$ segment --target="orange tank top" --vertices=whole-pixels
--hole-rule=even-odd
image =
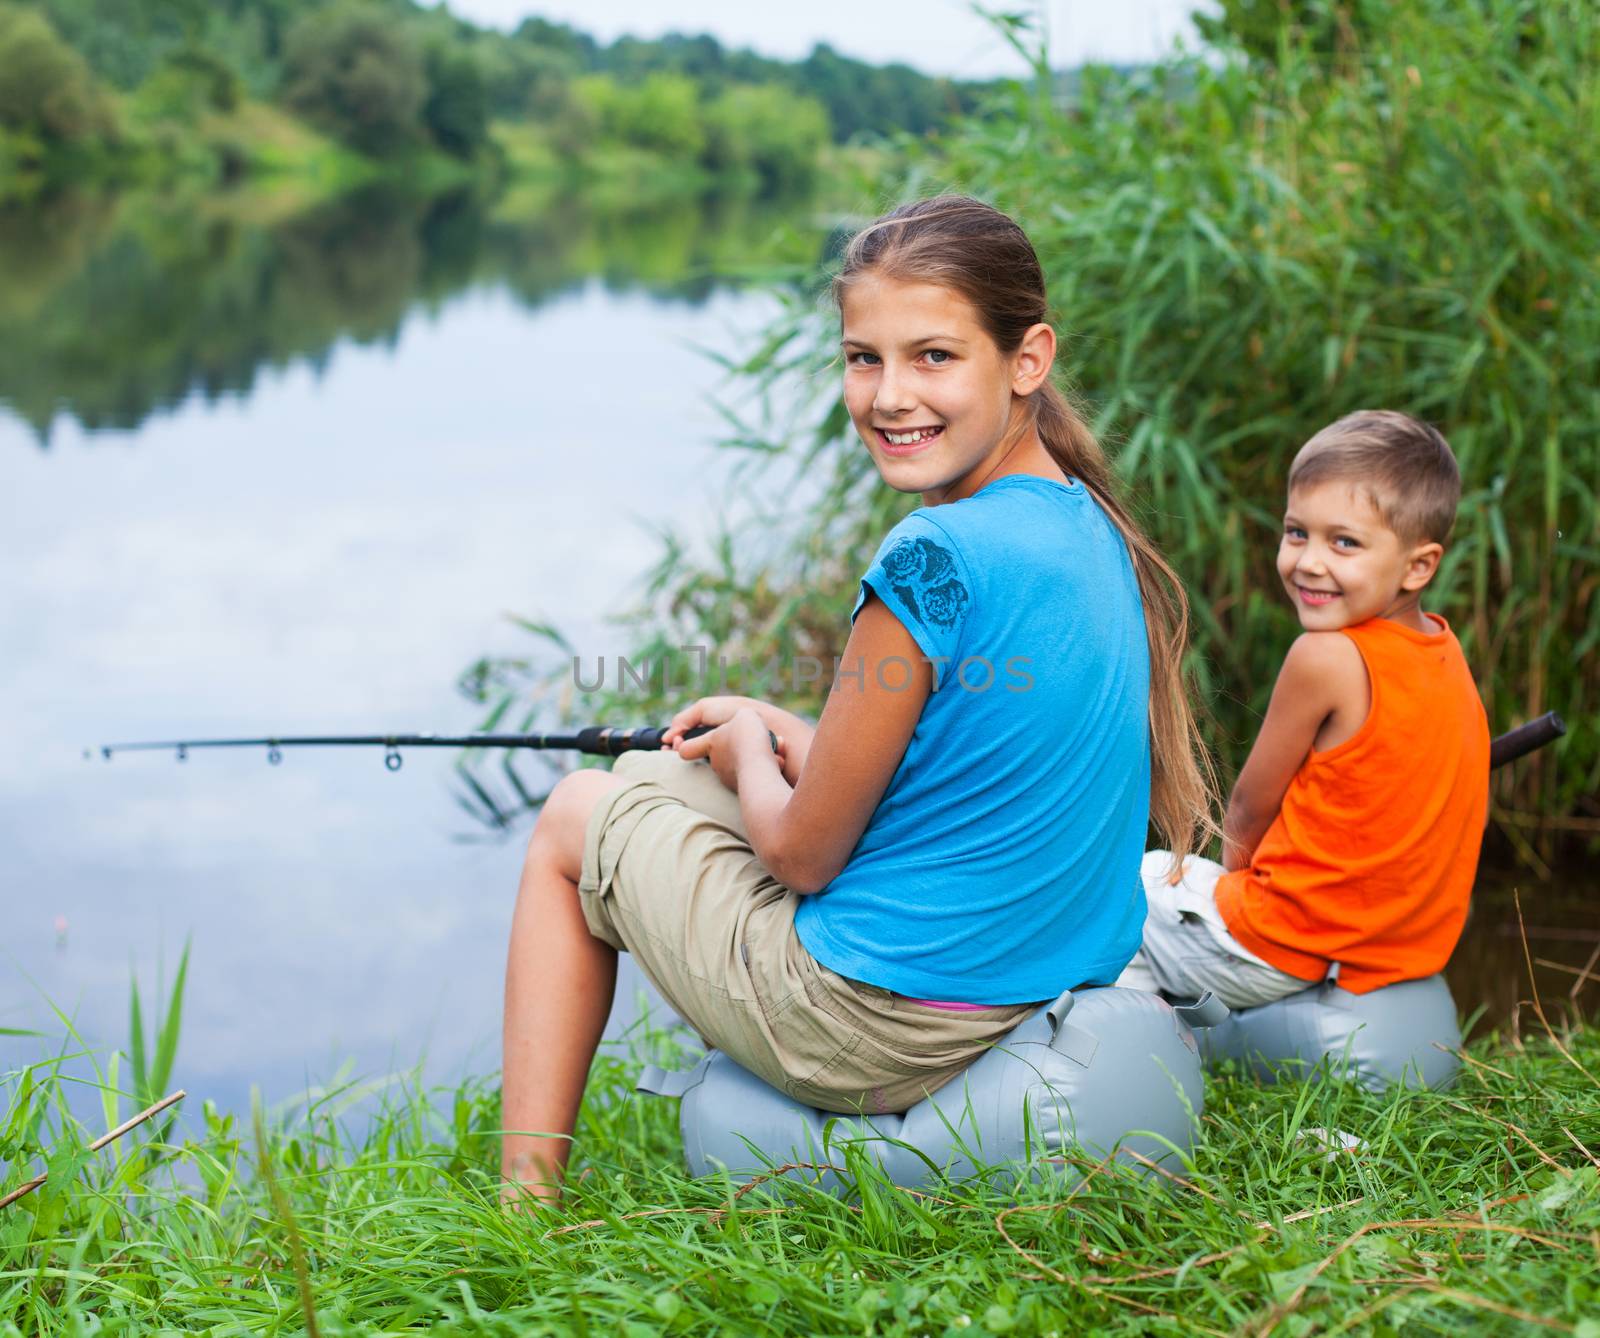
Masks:
[[[1223,876],[1216,885],[1216,905],[1234,937],[1267,962],[1301,979],[1319,980],[1338,962],[1340,986],[1359,994],[1396,981],[1425,977],[1444,968],[1465,921],[1486,818],[1489,774],[1489,737],[1486,715],[1458,641],[1442,618],[1428,613],[1438,630],[1424,634],[1379,617],[1344,629],[1363,657],[1372,694],[1368,716],[1354,735],[1328,751],[1311,753],[1293,779],[1249,866]]]

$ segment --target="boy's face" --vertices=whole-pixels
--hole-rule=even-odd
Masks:
[[[1436,569],[1443,550],[1439,543],[1405,544],[1383,519],[1364,490],[1343,480],[1334,480],[1292,490],[1289,497],[1276,567],[1305,630],[1332,631],[1374,618],[1411,610]]]

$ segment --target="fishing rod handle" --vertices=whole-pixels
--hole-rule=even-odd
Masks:
[[[1490,757],[1490,770],[1497,769],[1563,736],[1566,732],[1565,723],[1557,712],[1548,712],[1491,740]]]
[[[686,730],[681,738],[693,738],[712,731],[720,726],[702,725]],[[770,744],[773,752],[777,754],[780,750],[778,738],[774,732],[770,730],[768,732]]]
[[[578,749],[586,753],[607,756],[617,756],[624,752],[638,750],[659,751],[669,727],[647,727],[629,730],[612,727],[593,726],[579,730],[576,736]],[[718,726],[701,725],[685,731],[681,737],[693,738],[709,732]],[[769,738],[774,753],[778,752],[778,739],[769,729]]]

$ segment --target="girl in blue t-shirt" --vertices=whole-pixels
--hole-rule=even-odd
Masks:
[[[1011,218],[972,198],[946,196],[899,207],[854,237],[835,280],[848,414],[885,483],[923,502],[887,536],[862,581],[831,691],[817,725],[752,698],[705,697],[673,717],[669,751],[625,754],[610,772],[591,768],[563,778],[547,800],[529,845],[508,951],[504,1029],[504,1169],[507,1197],[557,1198],[588,1070],[612,1004],[618,951],[625,949],[700,1037],[791,1096],[827,1110],[901,1111],[957,1074],[1037,1007],[1066,988],[1112,982],[1138,948],[1145,907],[1139,873],[1148,821],[1170,851],[1191,852],[1210,807],[1211,786],[1180,673],[1188,609],[1174,574],[1119,501],[1105,454],[1051,376],[1056,350],[1040,265],[1028,238]]]

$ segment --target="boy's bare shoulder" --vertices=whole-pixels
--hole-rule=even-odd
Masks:
[[[1309,688],[1325,694],[1337,694],[1349,688],[1366,688],[1367,670],[1359,650],[1351,639],[1338,631],[1308,631],[1300,634],[1289,649],[1280,672],[1280,681],[1297,688]]]

